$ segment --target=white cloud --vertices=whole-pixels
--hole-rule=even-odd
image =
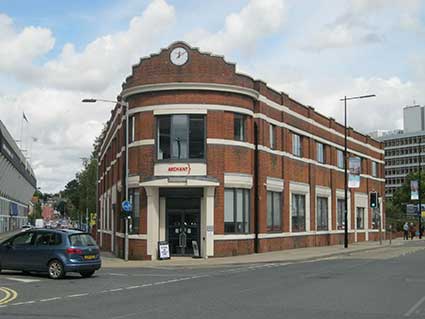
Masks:
[[[12,19],[6,15],[0,13],[0,71],[21,74],[32,71],[32,62],[37,58],[44,55],[53,48],[55,41],[50,30],[45,28],[31,26],[24,28],[21,32],[16,32]]]
[[[283,0],[250,0],[246,6],[242,8],[240,12],[231,14],[226,17],[224,28],[214,33],[201,28],[188,33],[185,37],[189,43],[193,43],[205,50],[210,50],[216,53],[224,54],[233,50],[237,50],[245,53],[254,50],[258,41],[279,31],[285,19],[286,11],[286,6]]]

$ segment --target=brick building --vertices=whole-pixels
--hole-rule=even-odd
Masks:
[[[224,256],[311,246],[343,243],[344,175],[343,164],[344,127],[331,118],[326,117],[290,98],[287,94],[273,90],[263,82],[235,72],[235,64],[227,63],[222,57],[204,53],[179,41],[158,53],[142,59],[125,81],[119,98],[129,105],[129,195],[134,207],[131,221],[129,255],[131,259],[157,259],[157,242],[164,239],[169,242],[172,255],[193,254],[192,240],[197,242],[202,256]],[[102,140],[99,156],[99,209],[98,240],[101,248],[123,256],[124,225],[119,206],[124,197],[125,127],[124,108],[118,103],[112,113]],[[368,192],[375,190],[384,195],[383,160],[383,148],[381,143],[349,128],[348,147],[350,156],[361,157],[361,181],[360,188],[350,190],[348,214],[349,238],[350,242],[377,239],[378,233],[376,218],[368,207]]]

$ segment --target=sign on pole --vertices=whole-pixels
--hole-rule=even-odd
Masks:
[[[418,191],[419,189],[418,184],[418,180],[411,180],[410,184],[411,190],[411,200],[417,200],[419,199],[419,195]]]
[[[360,186],[360,181],[361,165],[361,161],[359,157],[350,157],[349,160],[349,172],[348,187],[351,188],[359,188]]]
[[[132,206],[131,202],[127,201],[123,201],[122,204],[122,210],[127,213],[130,213],[132,210]]]

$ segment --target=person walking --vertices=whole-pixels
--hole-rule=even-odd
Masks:
[[[403,236],[404,240],[408,240],[409,238],[409,223],[408,225],[407,220],[403,226],[404,236],[404,238]]]
[[[416,229],[415,225],[412,223],[410,223],[410,224],[409,230],[411,235],[411,239],[412,241],[415,236],[416,230]]]

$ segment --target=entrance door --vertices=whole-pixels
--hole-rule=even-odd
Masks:
[[[171,255],[194,255],[192,241],[196,241],[199,248],[200,244],[200,198],[190,199],[167,198],[167,234]]]

